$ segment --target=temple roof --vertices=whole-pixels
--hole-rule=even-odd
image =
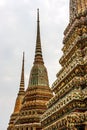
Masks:
[[[87,10],[87,0],[70,0],[70,21],[72,22],[76,17],[80,17],[82,15],[86,14]]]
[[[21,78],[20,82],[20,86],[18,94],[15,105],[14,112],[15,113],[19,112],[19,111],[21,107],[24,94],[24,53],[23,51],[23,56],[22,65]]]
[[[37,11],[37,32],[36,43],[35,56],[34,63],[31,70],[30,75],[28,87],[25,93],[24,100],[23,98],[23,103],[22,107],[20,111],[18,120],[16,121],[16,125],[25,124],[30,125],[32,123],[33,126],[35,122],[36,123],[41,126],[40,120],[41,116],[47,108],[46,104],[53,95],[49,86],[49,82],[48,77],[47,70],[44,64],[42,54],[41,44],[40,33],[39,16],[39,8]]]
[[[29,86],[28,84],[29,88],[31,86],[35,86],[39,85],[40,87],[40,85],[45,86],[49,86],[48,75],[47,74],[47,70],[45,66],[44,67],[44,63],[42,53],[41,43],[40,32],[40,26],[39,13],[39,9],[37,9],[37,29],[36,44],[35,53],[34,64],[31,70],[29,82]]]
[[[25,92],[24,89],[24,53],[23,51],[23,55],[22,66],[21,77],[19,90],[16,100],[14,110],[10,118],[8,129],[9,130],[10,130],[11,126],[13,129],[14,125],[14,122],[18,116],[20,110],[22,106],[22,102],[24,97]]]

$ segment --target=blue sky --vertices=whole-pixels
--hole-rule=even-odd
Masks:
[[[17,96],[17,93],[19,89],[21,70],[22,54],[24,50],[25,54],[25,88],[27,88],[30,71],[33,64],[34,57],[35,51],[36,36],[37,12],[37,8],[39,8],[40,12],[40,22],[41,36],[41,40],[43,55],[43,56],[46,68],[47,67],[50,85],[51,87],[52,83],[56,80],[56,74],[60,69],[61,67],[59,63],[59,60],[62,55],[62,51],[61,50],[63,46],[62,42],[63,40],[63,33],[69,21],[69,0],[18,0],[0,0],[0,52],[0,89],[1,87],[0,96],[1,94],[0,103],[0,108],[1,106],[0,113],[0,130],[6,130],[9,120],[14,108],[15,100]]]

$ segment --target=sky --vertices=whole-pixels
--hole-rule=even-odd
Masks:
[[[59,60],[63,54],[62,51],[63,44],[62,42],[64,37],[63,33],[68,24],[69,20],[69,0],[0,0],[0,89],[1,87],[0,94],[1,98],[0,99],[0,130],[6,130],[7,128],[10,117],[13,111],[15,102],[19,88],[21,72],[22,58],[23,50],[25,53],[25,89],[26,89],[28,85],[29,75],[33,64],[35,52],[36,37],[37,15],[37,8],[39,8],[40,12],[40,24],[41,40],[43,56],[46,68],[47,68],[48,72],[50,87],[51,87],[53,83],[56,79],[56,75],[61,68],[61,65],[59,64]]]

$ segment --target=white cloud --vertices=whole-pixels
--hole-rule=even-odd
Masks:
[[[3,8],[6,4],[6,0],[0,0],[0,8]]]

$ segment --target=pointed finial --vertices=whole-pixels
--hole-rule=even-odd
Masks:
[[[37,22],[39,22],[39,7],[37,10]]]
[[[24,92],[24,51],[23,54],[22,67],[21,78],[20,83],[19,94],[25,93]]]
[[[40,27],[39,14],[39,9],[37,9],[37,32],[36,45],[35,55],[34,64],[40,63],[38,64],[44,64],[42,54],[41,44],[40,33]]]

